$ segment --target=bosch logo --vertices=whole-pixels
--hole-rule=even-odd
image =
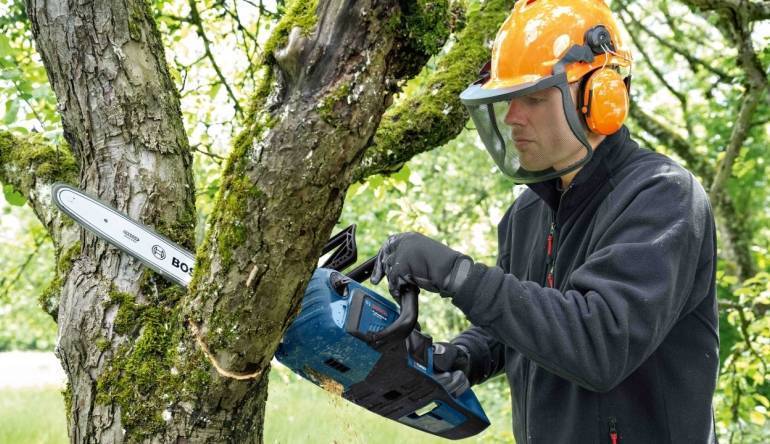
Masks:
[[[154,256],[158,259],[162,260],[166,258],[166,254],[163,248],[158,245],[154,245],[152,248],[152,252]]]

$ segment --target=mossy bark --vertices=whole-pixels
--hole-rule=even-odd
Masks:
[[[32,205],[50,204],[50,186],[53,181],[68,181],[103,199],[131,217],[152,226],[181,244],[193,249],[194,191],[191,170],[192,159],[181,119],[178,96],[167,69],[162,46],[146,2],[139,0],[108,2],[62,2],[50,0],[30,0],[25,3],[36,43],[57,100],[69,149],[37,148],[41,154],[29,157],[29,148],[12,155],[17,167],[30,164],[22,169]],[[175,429],[189,430],[191,413],[176,407],[184,400],[199,402],[195,392],[185,398],[174,391],[181,387],[166,382],[172,364],[193,374],[210,369],[203,361],[196,360],[195,347],[178,316],[180,297],[169,297],[162,279],[145,278],[144,266],[69,223],[76,239],[59,243],[57,276],[40,300],[57,319],[59,327],[57,353],[68,376],[68,423],[71,442],[169,441],[180,435]],[[115,322],[119,314],[134,306],[154,308],[132,311],[136,315],[125,321],[133,328],[116,329]],[[110,298],[113,291],[123,292],[132,298],[115,302]],[[48,195],[34,191],[47,186]],[[162,414],[169,410],[168,421]],[[158,352],[161,346],[170,352]],[[57,168],[43,168],[50,163]]]
[[[36,216],[47,229],[57,250],[68,247],[75,241],[77,233],[69,219],[63,217],[59,212],[54,210],[50,197],[51,185],[55,182],[63,182],[73,184],[77,182],[78,169],[68,146],[54,146],[41,136],[34,133],[26,136],[15,136],[5,131],[0,131],[0,183],[11,186],[28,201]]]

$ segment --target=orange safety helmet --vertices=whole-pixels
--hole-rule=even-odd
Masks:
[[[616,23],[608,7],[603,0],[519,0],[499,30],[492,49],[492,58],[482,71],[480,79],[461,93],[460,98],[469,111],[484,144],[501,170],[521,184],[538,182],[561,176],[580,167],[589,161],[593,151],[582,124],[594,133],[608,135],[620,129],[628,113],[628,92],[632,62],[630,53],[625,49]],[[554,86],[561,91],[564,112],[571,130],[588,151],[581,160],[558,171],[551,168],[540,171],[529,171],[522,168],[509,131],[505,131],[504,117],[511,99],[543,90]],[[579,104],[573,104],[568,84],[580,80]]]

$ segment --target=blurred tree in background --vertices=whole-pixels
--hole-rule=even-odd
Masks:
[[[770,143],[770,106],[767,75],[770,64],[770,3],[763,1],[699,0],[613,0],[611,4],[624,28],[636,59],[632,84],[633,108],[628,126],[642,145],[675,158],[694,173],[709,192],[719,225],[719,294],[722,367],[715,405],[719,439],[726,442],[769,442],[770,388],[766,357],[770,355],[770,322],[766,313],[770,305],[770,191],[767,154]],[[181,95],[182,116],[194,157],[198,242],[202,242],[206,218],[213,210],[220,185],[220,173],[235,138],[243,129],[249,96],[259,82],[258,61],[268,35],[287,10],[282,1],[271,5],[249,1],[191,1],[154,2],[151,7],[164,45],[171,74]],[[400,142],[415,147],[385,171],[349,188],[338,227],[357,222],[361,257],[373,255],[387,234],[409,230],[422,231],[483,262],[493,264],[497,253],[495,225],[518,191],[496,168],[469,128],[437,150],[426,152],[436,144],[419,133]],[[17,191],[5,183],[0,228],[19,237],[0,237],[0,350],[12,348],[50,349],[55,341],[55,326],[36,302],[54,274],[54,253],[46,234]],[[54,95],[33,44],[23,2],[0,0],[0,116],[7,131],[20,137],[34,130],[56,145],[64,141]],[[468,325],[459,312],[443,300],[421,298],[421,323],[437,340],[448,339]],[[454,33],[416,78],[404,84],[392,107],[403,106],[413,92],[430,87],[443,59],[458,43]],[[509,408],[505,381],[499,378],[482,387],[482,401],[496,418]],[[472,1],[452,10],[457,30],[480,4]],[[375,145],[366,154],[370,159],[380,152]],[[442,85],[427,90],[438,95]],[[375,169],[359,175],[362,180]],[[420,113],[406,114],[417,120]]]

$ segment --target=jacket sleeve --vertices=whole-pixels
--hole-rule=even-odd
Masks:
[[[694,279],[700,268],[711,267],[713,255],[700,250],[714,222],[705,192],[686,170],[672,166],[664,171],[654,172],[626,196],[609,194],[599,211],[584,263],[575,269],[561,286],[565,291],[543,287],[535,282],[523,281],[499,268],[475,263],[469,276],[453,299],[453,303],[461,309],[472,323],[485,331],[493,338],[525,355],[547,370],[593,391],[609,391],[625,379],[651,355],[679,318],[692,291]]]
[[[450,342],[465,348],[469,352],[470,370],[467,376],[471,385],[479,384],[501,373],[505,368],[505,345],[493,337],[482,327],[473,326],[456,337]],[[498,250],[497,267],[505,268],[509,252],[504,249],[506,242],[505,236],[510,232],[507,224],[511,221],[509,216],[515,205],[514,203],[506,212],[498,228]]]

